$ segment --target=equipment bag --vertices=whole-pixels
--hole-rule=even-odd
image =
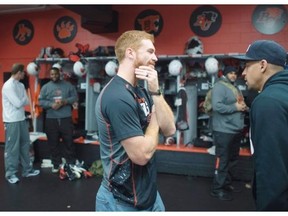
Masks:
[[[205,113],[209,115],[211,115],[212,111],[212,92],[213,86],[207,93],[205,97],[205,99],[203,103],[203,108]],[[230,89],[231,89],[234,94],[237,100],[239,93],[239,92],[235,86],[234,86],[230,83],[226,82],[222,80],[218,81],[220,82],[224,85]]]

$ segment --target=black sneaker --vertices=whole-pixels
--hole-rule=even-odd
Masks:
[[[240,188],[230,185],[226,185],[228,186],[225,186],[224,190],[225,188],[225,191],[229,192],[238,193],[242,191]]]
[[[229,201],[233,200],[233,198],[229,193],[222,191],[211,191],[210,194],[212,197],[215,197],[223,201]]]
[[[71,169],[69,164],[65,163],[64,166],[64,170],[67,176],[70,181],[74,180],[76,178],[75,173],[73,173]]]

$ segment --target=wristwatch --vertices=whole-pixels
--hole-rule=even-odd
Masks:
[[[154,96],[158,96],[162,95],[162,91],[159,89],[155,92],[154,92],[149,91],[149,93],[151,96],[156,95]]]

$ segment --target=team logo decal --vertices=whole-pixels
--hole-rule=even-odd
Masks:
[[[154,10],[150,9],[142,11],[137,17],[136,17],[134,26],[136,30],[142,30],[154,35],[155,36],[159,35],[162,30],[163,26],[163,21],[162,17],[160,13]]]
[[[193,32],[199,36],[201,36],[205,37],[210,36],[214,34],[218,31],[221,26],[222,22],[222,17],[220,13],[215,7],[211,6],[200,6],[191,14],[190,19],[190,27]]]
[[[25,45],[29,43],[32,39],[34,35],[34,29],[33,25],[30,21],[26,20],[21,20],[14,26],[13,33],[13,37],[16,43],[17,43],[20,45]]]
[[[77,25],[76,21],[72,18],[68,16],[64,16],[64,17],[59,18],[56,22],[53,29],[54,35],[57,40],[62,43],[67,43],[73,40],[77,33]]]
[[[272,5],[269,5],[265,6],[257,6],[254,11],[252,17],[252,21],[254,26],[260,33],[267,34],[269,35],[274,34],[282,30],[286,24],[287,22],[287,12],[285,8],[286,7],[280,6]]]

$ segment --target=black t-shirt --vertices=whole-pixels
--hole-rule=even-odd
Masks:
[[[120,142],[124,139],[131,137],[144,135],[153,104],[145,89],[138,86],[132,87],[128,82],[116,75],[104,88],[101,92],[96,103],[96,115],[99,133],[100,149],[101,158],[104,171],[103,181],[111,190],[115,198],[131,204],[140,209],[144,209],[150,207],[155,201],[157,192],[156,183],[156,177],[157,171],[154,157],[144,166],[139,166],[131,161]]]

